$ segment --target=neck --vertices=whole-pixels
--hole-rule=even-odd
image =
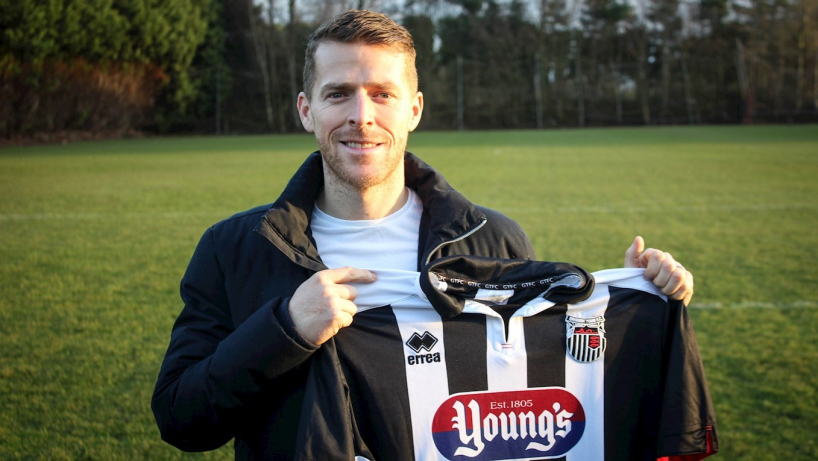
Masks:
[[[368,188],[364,190],[360,190],[339,181],[327,181],[316,202],[320,209],[331,216],[341,219],[350,220],[370,220],[383,218],[397,211],[407,202],[409,196],[401,174],[400,181],[388,181]]]

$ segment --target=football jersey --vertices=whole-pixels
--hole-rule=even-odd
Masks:
[[[373,285],[359,285],[358,312],[351,323],[317,351],[312,361],[299,431],[297,460],[519,460],[560,459],[570,461],[700,459],[718,451],[714,414],[695,337],[683,303],[667,299],[642,277],[642,269],[614,269],[591,274],[571,264],[455,256],[436,260],[420,272],[384,271]]]

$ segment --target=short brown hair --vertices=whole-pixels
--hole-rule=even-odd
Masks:
[[[333,18],[319,27],[310,35],[305,55],[305,62],[303,72],[304,89],[306,95],[309,99],[316,81],[315,52],[322,41],[333,41],[343,43],[362,43],[370,45],[379,45],[394,48],[397,52],[406,53],[408,58],[407,75],[412,90],[416,92],[418,87],[415,63],[416,53],[412,37],[408,30],[383,14],[364,10],[350,10]]]

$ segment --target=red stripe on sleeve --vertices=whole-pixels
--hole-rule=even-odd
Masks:
[[[705,427],[707,432],[706,441],[707,444],[706,448],[706,452],[686,455],[677,455],[657,458],[657,461],[698,461],[708,457],[716,453],[712,445],[712,433],[713,429],[712,426]]]

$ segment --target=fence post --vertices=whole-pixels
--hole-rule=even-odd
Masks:
[[[457,127],[458,131],[462,131],[465,129],[464,124],[464,106],[463,83],[463,67],[462,56],[458,54],[456,63],[457,67],[456,77],[457,81]]]

